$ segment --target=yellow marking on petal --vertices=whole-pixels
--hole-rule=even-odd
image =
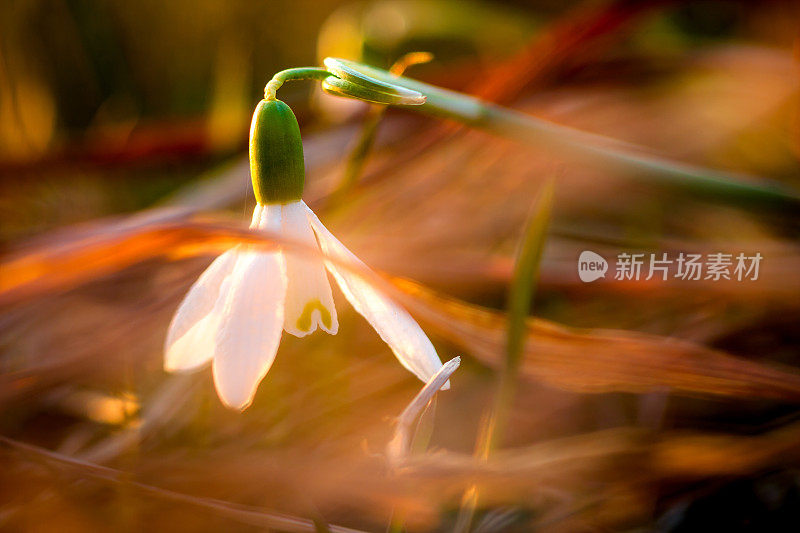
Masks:
[[[300,331],[309,331],[311,327],[313,311],[318,309],[323,325],[330,330],[332,323],[331,314],[327,308],[323,305],[319,299],[315,299],[306,303],[302,313],[295,324]]]

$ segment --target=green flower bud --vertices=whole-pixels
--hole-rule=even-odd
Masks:
[[[256,200],[262,205],[294,202],[301,198],[304,187],[304,170],[303,149],[298,122],[290,107],[279,99],[261,100],[254,113],[250,131],[249,150],[251,177]]]

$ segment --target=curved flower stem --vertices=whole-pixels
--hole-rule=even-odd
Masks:
[[[426,97],[426,102],[414,109],[429,115],[450,119],[543,149],[588,165],[601,165],[634,178],[652,182],[706,198],[796,211],[800,204],[800,197],[797,192],[777,183],[740,174],[726,172],[674,161],[647,153],[644,149],[600,135],[585,132],[553,123],[467,95],[396,75],[384,70],[351,62],[347,63],[365,75],[386,83],[417,91]]]
[[[285,81],[294,80],[323,80],[333,74],[324,68],[318,67],[302,67],[300,68],[294,68],[281,71],[275,74],[265,87],[264,94],[264,99],[269,100],[274,100],[278,89],[282,86]]]
[[[790,213],[800,212],[800,195],[795,191],[779,183],[741,174],[726,172],[671,160],[647,153],[643,148],[606,137],[560,125],[517,111],[493,104],[468,95],[441,88],[355,62],[328,58],[327,61],[346,69],[347,80],[341,79],[326,68],[316,67],[294,68],[278,72],[265,87],[265,99],[274,99],[276,92],[285,81],[311,79],[337,83],[334,89],[336,94],[373,102],[390,103],[395,101],[408,103],[407,96],[401,91],[416,91],[420,101],[413,107],[426,114],[450,119],[543,149],[586,165],[601,166],[637,179],[654,183],[708,199],[784,210]]]

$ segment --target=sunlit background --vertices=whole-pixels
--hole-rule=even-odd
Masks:
[[[800,224],[800,117],[798,106],[800,8],[792,1],[589,1],[327,0],[119,2],[12,0],[0,5],[0,447],[0,531],[326,531],[453,531],[472,500],[471,531],[800,531]],[[365,123],[378,115],[367,104],[323,94],[316,81],[288,82],[279,92],[301,121],[307,169],[305,200],[348,247],[393,283],[398,297],[432,339],[443,361],[463,356],[450,390],[439,394],[416,426],[411,454],[399,469],[385,456],[399,416],[422,386],[336,290],[340,334],[284,337],[275,363],[245,413],[228,410],[218,401],[209,371],[171,376],[161,370],[166,327],[183,294],[215,255],[242,236],[254,204],[246,154],[249,121],[266,83],[279,69],[320,64],[329,55],[386,68],[416,50],[433,54],[431,62],[408,66],[405,75],[486,99],[547,120],[636,145],[646,153],[785,191],[786,202],[687,189],[680,178],[652,181],[645,170],[623,173],[486,131],[396,108],[382,116],[374,146],[360,167],[348,162]],[[476,453],[506,354],[507,306],[516,257],[537,194],[549,179],[555,182],[555,198],[511,417],[500,447],[487,458]],[[614,280],[613,260],[619,253],[683,253],[763,254],[757,281]],[[613,262],[607,278],[584,284],[577,275],[578,255],[590,249]]]

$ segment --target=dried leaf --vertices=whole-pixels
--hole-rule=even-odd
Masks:
[[[672,389],[683,392],[737,396],[750,396],[800,401],[800,375],[789,370],[784,370],[739,358],[683,340],[629,331],[569,328],[546,320],[535,318],[527,321],[528,334],[521,371],[521,377],[577,392],[592,393],[619,391],[638,393]],[[395,279],[395,284],[409,296],[402,301],[416,317],[433,332],[464,349],[488,365],[495,367],[501,364],[508,321],[503,313],[440,295],[422,286],[406,280]]]
[[[800,400],[800,374],[738,358],[682,340],[634,332],[606,330],[582,330],[563,326],[541,319],[530,319],[521,376],[558,387],[585,393],[620,391],[638,393],[669,389],[693,393],[778,398],[790,400]],[[167,254],[190,255],[222,250],[237,242],[259,243],[266,246],[282,245],[295,249],[301,248],[276,236],[253,233],[229,222],[190,218],[180,212],[158,212],[109,225],[99,224],[48,238],[17,253],[4,264],[0,278],[0,304],[7,304],[69,287],[142,261]],[[410,281],[395,279],[394,283],[400,290],[393,294],[429,329],[461,347],[491,367],[498,365],[504,350],[507,321],[502,313],[443,296]],[[380,278],[361,272],[372,281],[392,290]]]

